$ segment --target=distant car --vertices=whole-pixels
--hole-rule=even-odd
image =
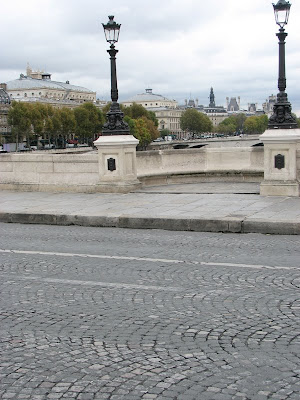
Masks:
[[[154,140],[152,141],[155,142],[160,142],[164,140],[162,137],[160,137]]]

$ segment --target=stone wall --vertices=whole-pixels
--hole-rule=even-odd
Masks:
[[[300,183],[300,149],[298,150],[297,151],[296,155],[297,171],[297,177]]]
[[[221,148],[182,150],[173,150],[137,152],[137,172],[139,180],[145,185],[181,182],[187,183],[208,180],[215,180],[224,179],[236,181],[261,181],[263,177],[263,154],[263,147],[250,147],[246,148]],[[39,152],[27,154],[8,153],[0,155],[0,189],[38,191],[87,192],[101,192],[101,177],[99,173],[99,159],[96,151],[80,154],[60,154]]]
[[[263,147],[250,147],[246,148],[211,148],[175,150],[166,150],[143,152],[137,153],[137,162],[138,178],[145,184],[153,184],[185,182],[192,182],[223,179],[238,181],[255,181],[259,182],[263,179],[264,161],[264,154]]]
[[[83,192],[93,192],[95,187],[100,181],[97,152],[92,153],[78,154],[48,154],[38,153],[24,154],[9,153],[0,155],[0,188],[5,189],[41,191],[60,191]]]

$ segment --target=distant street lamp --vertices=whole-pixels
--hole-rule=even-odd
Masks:
[[[287,25],[288,21],[291,4],[285,0],[279,0],[277,4],[273,4],[276,22],[280,27],[279,31],[276,35],[279,39],[279,70],[278,87],[279,91],[276,102],[273,109],[273,115],[270,117],[268,127],[270,129],[292,129],[297,128],[297,122],[291,112],[292,110],[291,104],[288,100],[287,94],[285,93],[286,85],[285,58],[285,39],[288,35],[285,31],[284,27]]]
[[[109,20],[106,24],[102,24],[104,29],[106,39],[109,44],[110,42],[110,49],[106,51],[109,53],[111,62],[111,98],[112,102],[111,105],[110,110],[107,114],[107,123],[103,125],[102,134],[103,136],[116,135],[130,135],[129,125],[123,120],[125,114],[120,110],[120,106],[118,102],[117,73],[116,75],[116,55],[119,51],[115,49],[115,45],[118,41],[121,24],[117,24],[114,20],[114,16],[109,16]]]

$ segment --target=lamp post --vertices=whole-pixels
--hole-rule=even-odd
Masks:
[[[129,135],[130,133],[129,127],[127,123],[123,121],[124,113],[120,110],[120,106],[118,102],[117,73],[116,75],[116,55],[118,52],[115,47],[115,45],[118,41],[120,30],[121,24],[117,24],[114,20],[114,16],[109,16],[109,20],[106,24],[102,24],[104,29],[106,39],[109,44],[110,42],[110,49],[106,51],[109,53],[111,62],[111,98],[112,102],[111,105],[110,110],[107,114],[107,123],[104,124],[102,131],[102,136],[121,135]]]
[[[285,31],[284,27],[287,25],[288,21],[291,4],[285,0],[279,0],[277,4],[273,4],[275,19],[280,28],[278,33],[276,35],[279,40],[279,70],[278,87],[279,91],[276,102],[273,109],[273,115],[269,118],[268,129],[293,129],[297,128],[297,122],[291,112],[292,110],[291,104],[288,100],[287,94],[285,93],[286,85],[285,58],[285,39],[288,35]]]

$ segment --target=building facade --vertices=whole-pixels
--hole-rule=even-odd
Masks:
[[[134,103],[139,104],[146,108],[147,109],[151,110],[151,108],[157,108],[161,107],[168,108],[177,108],[178,104],[176,100],[171,100],[161,95],[155,94],[152,91],[152,89],[146,89],[145,93],[139,94],[138,94],[127,100],[121,103],[124,107],[129,107]]]
[[[72,102],[79,104],[86,102],[96,102],[96,93],[86,88],[70,84],[70,81],[63,82],[53,81],[51,78],[51,74],[41,71],[34,71],[28,66],[26,71],[26,75],[21,74],[19,78],[6,83],[6,90],[11,100],[24,101],[32,101],[62,103],[68,103],[72,104]]]
[[[215,101],[215,97],[214,93],[213,88],[211,88],[209,97],[210,101],[208,107],[204,107],[203,112],[206,114],[213,124],[213,126],[218,126],[222,121],[228,117],[228,114],[226,109],[222,106],[216,106]]]
[[[229,99],[229,97],[226,97],[226,107],[228,112],[238,112],[240,109],[240,97],[236,98],[237,97],[233,97]]]
[[[182,139],[186,136],[184,130],[183,132],[180,126],[180,119],[184,110],[178,108],[174,109],[165,108],[161,107],[162,108],[155,109],[153,110],[159,123],[158,130],[161,131],[165,129],[169,130],[172,135],[176,135],[177,140],[178,139]]]
[[[10,108],[10,98],[9,96],[3,87],[0,87],[0,144],[6,143],[7,139],[11,136],[11,127],[8,123],[8,112]]]
[[[138,94],[127,100],[121,103],[125,107],[129,107],[135,103],[141,105],[148,110],[154,112],[159,123],[158,128],[159,131],[167,129],[172,135],[176,135],[177,138],[182,138],[184,134],[180,127],[180,118],[182,114],[183,110],[179,109],[177,101],[169,99],[161,95],[153,93],[152,89],[146,89],[144,94]]]
[[[265,103],[262,104],[263,110],[268,116],[271,116],[273,113],[273,108],[275,104],[277,101],[277,96],[276,96],[272,94],[272,95],[267,98]]]

